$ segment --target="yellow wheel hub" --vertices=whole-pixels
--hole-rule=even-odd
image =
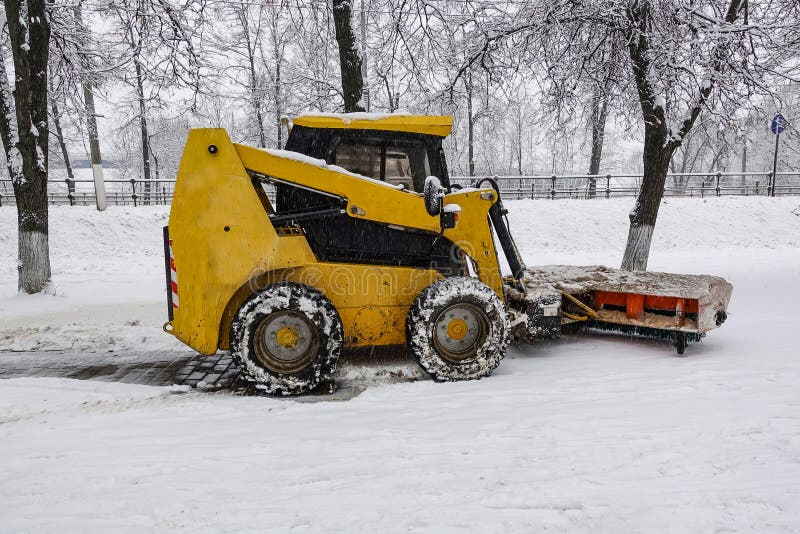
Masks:
[[[464,338],[467,334],[469,329],[467,323],[463,319],[457,318],[453,318],[447,325],[447,333],[448,337],[456,340],[460,340]]]
[[[284,326],[277,331],[276,336],[276,341],[279,346],[287,349],[295,347],[298,343],[299,339],[299,335],[297,330],[290,326]]]

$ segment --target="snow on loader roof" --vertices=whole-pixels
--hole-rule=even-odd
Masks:
[[[291,122],[295,125],[311,128],[329,128],[395,131],[424,134],[440,137],[447,137],[452,130],[453,120],[452,116],[430,116],[412,115],[401,112],[391,114],[369,113],[348,113],[336,114],[332,113],[304,114],[297,117]]]

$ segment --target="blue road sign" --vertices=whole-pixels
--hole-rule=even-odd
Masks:
[[[774,117],[771,126],[771,130],[773,134],[778,134],[782,132],[785,128],[787,124],[786,120],[781,113],[777,113]]]

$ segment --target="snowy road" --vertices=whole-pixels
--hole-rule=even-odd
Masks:
[[[346,402],[307,403],[202,392],[177,393],[168,388],[44,378],[0,380],[0,531],[140,531],[401,532],[800,532],[800,357],[796,333],[800,318],[800,249],[782,227],[782,244],[764,237],[765,247],[747,227],[731,224],[723,247],[704,249],[694,245],[708,233],[726,227],[725,221],[696,226],[697,213],[690,214],[697,230],[682,242],[676,228],[674,246],[655,247],[651,269],[721,274],[735,285],[729,322],[679,359],[670,346],[615,337],[569,337],[554,343],[515,347],[493,376],[475,383],[437,384],[427,380],[396,384],[381,382]],[[550,261],[605,261],[619,252],[586,239],[583,248],[544,250],[523,219],[512,220],[527,257],[538,255]]]

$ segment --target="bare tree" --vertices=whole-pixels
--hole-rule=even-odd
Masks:
[[[169,0],[137,0],[129,2],[111,0],[103,12],[113,15],[114,28],[104,36],[116,54],[115,62],[120,66],[115,71],[124,83],[133,89],[133,99],[130,108],[139,125],[142,177],[144,181],[144,199],[147,204],[152,189],[151,152],[148,118],[151,109],[164,107],[163,93],[181,88],[188,89],[188,102],[180,103],[172,101],[172,107],[193,109],[200,90],[200,57],[194,45],[195,30],[203,23],[202,8],[196,14],[190,5],[185,9]],[[122,69],[128,64],[132,70]]]
[[[793,0],[777,0],[762,6],[743,0],[697,0],[690,2],[644,0],[616,1],[562,0],[503,5],[495,9],[496,17],[473,17],[475,29],[468,58],[457,74],[461,78],[474,63],[495,71],[523,68],[524,64],[544,66],[533,71],[544,86],[543,96],[569,112],[589,79],[594,79],[607,42],[614,41],[626,52],[615,57],[622,62],[618,84],[625,96],[614,105],[627,116],[638,115],[644,140],[643,160],[644,174],[640,191],[630,217],[630,229],[621,267],[633,270],[646,269],[654,229],[672,155],[681,146],[713,96],[718,104],[710,112],[731,116],[740,107],[752,101],[752,95],[770,93],[772,82],[798,75],[796,55],[800,40],[799,21],[800,4]]]
[[[286,54],[286,59],[291,58],[291,64],[282,69],[281,79],[284,87],[291,87],[291,91],[283,91],[284,101],[282,108],[286,110],[303,111],[303,110],[326,111],[340,106],[343,99],[342,85],[339,81],[341,70],[333,13],[328,4],[311,2],[301,9],[288,12],[293,21],[287,33],[302,34],[304,39],[290,39],[291,54]],[[291,78],[284,73],[291,73]],[[289,101],[289,96],[295,99]]]
[[[359,53],[354,32],[352,26],[352,0],[332,0],[332,7],[339,53],[341,73],[342,91],[345,112],[351,112],[364,111],[362,100],[362,93],[364,85],[362,74],[362,59]]]
[[[263,64],[261,49],[264,39],[265,20],[267,16],[267,6],[260,4],[222,2],[216,14],[226,23],[212,27],[215,48],[219,50],[220,57],[218,61],[222,63],[218,68],[223,79],[241,87],[251,111],[248,115],[255,128],[255,137],[258,146],[267,147],[267,142],[264,121],[264,106],[265,94]]]
[[[4,0],[7,35],[14,67],[14,90],[10,91],[4,57],[0,71],[0,136],[3,142],[17,205],[18,227],[19,290],[28,293],[38,293],[46,288],[51,278],[49,247],[49,230],[47,194],[48,148],[48,124],[47,75],[50,34],[49,17],[44,0]]]
[[[649,0],[636,0],[625,12],[628,24],[624,29],[632,68],[644,121],[644,178],[634,209],[630,212],[630,226],[628,239],[621,268],[632,270],[646,270],[653,233],[672,155],[689,133],[704,107],[727,62],[732,60],[731,41],[726,37],[717,40],[710,51],[710,62],[706,64],[707,76],[695,90],[687,90],[686,86],[678,86],[674,93],[694,92],[694,96],[690,95],[687,113],[677,129],[670,128],[667,115],[667,100],[650,73],[660,65],[653,63],[658,60],[657,39],[664,39],[670,42],[687,32],[676,31],[674,35],[668,36],[656,30],[660,21],[654,6]],[[739,17],[743,0],[731,0],[723,19],[715,21],[728,26],[734,25]],[[678,100],[673,93],[671,101]],[[673,26],[669,30],[680,30]]]
[[[591,144],[588,175],[590,175],[588,196],[593,199],[596,194],[596,175],[600,174],[600,169],[605,137],[606,125],[610,109],[610,102],[614,96],[615,88],[615,82],[618,76],[619,63],[612,58],[620,51],[612,44],[606,46],[606,60],[600,64],[605,64],[606,68],[602,71],[598,80],[593,80],[591,92],[590,115]]]
[[[75,193],[74,175],[66,140],[61,123],[62,117],[62,112],[59,106],[59,98],[57,93],[51,85],[48,91],[49,95],[51,115],[51,119],[56,140],[58,144],[67,175],[69,193]]]

